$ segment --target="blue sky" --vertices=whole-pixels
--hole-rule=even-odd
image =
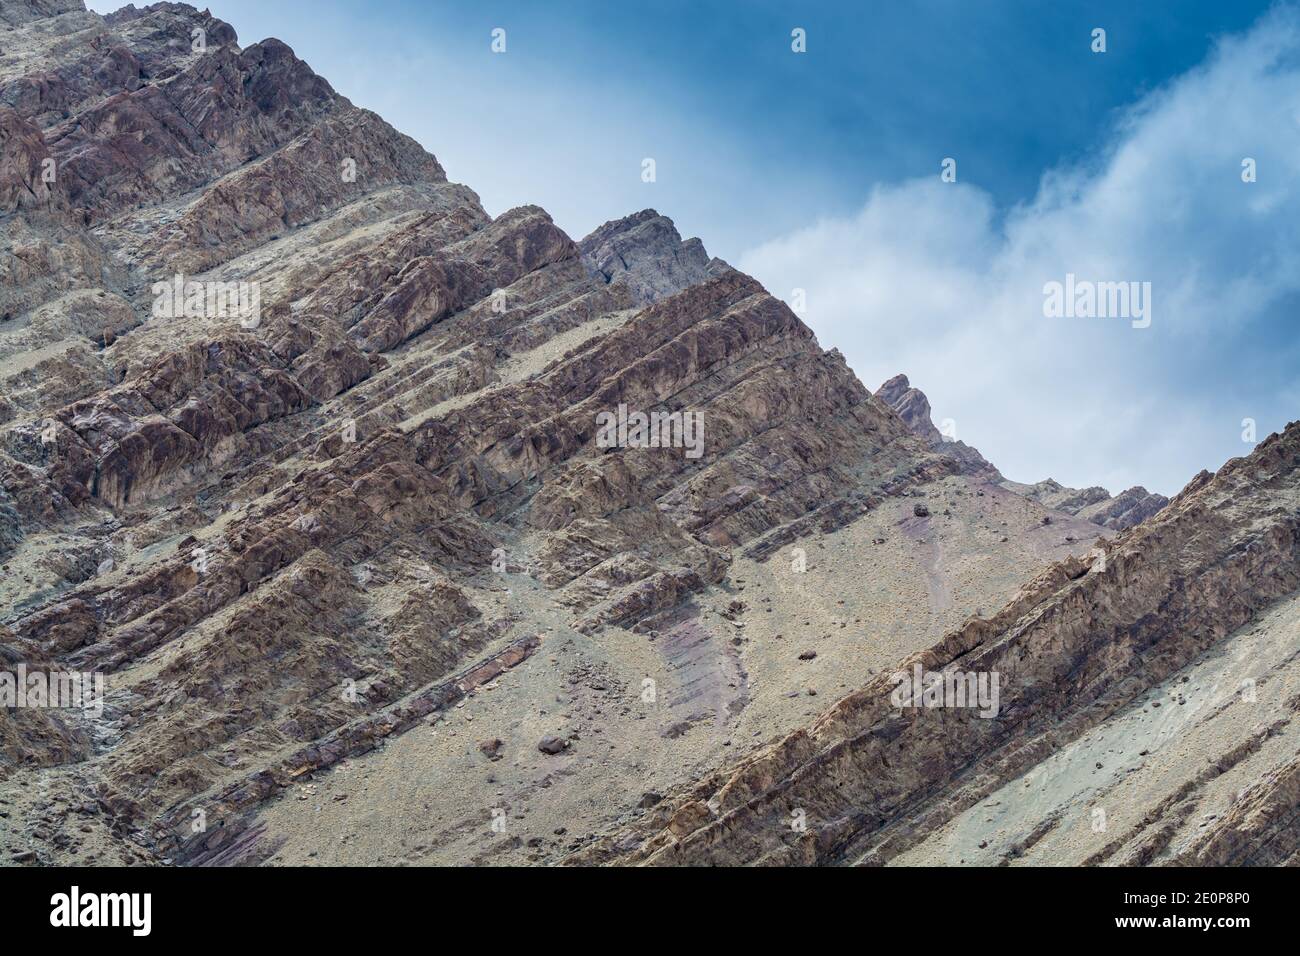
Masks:
[[[825,347],[838,347],[869,388],[901,370],[930,395],[936,412],[1012,478],[1176,491],[1197,471],[1250,451],[1240,423],[1253,417],[1260,438],[1300,414],[1296,308],[1300,295],[1300,26],[1294,9],[1257,2],[803,2],[569,2],[453,3],[211,0],[213,13],[234,25],[244,46],[270,35],[283,39],[341,92],[419,140],[495,214],[525,202],[542,205],[576,238],[609,219],[652,205],[787,301],[806,289],[806,319]],[[1049,319],[1042,316],[1042,285],[1071,272],[1097,281],[1152,281],[1154,321],[1144,330],[1114,319]],[[1258,162],[1258,182],[1242,183],[1239,162],[1248,155]],[[938,180],[944,157],[957,159],[957,183]],[[807,30],[807,54],[789,48],[793,27]],[[507,54],[492,54],[490,32],[506,29]],[[1106,29],[1106,53],[1089,49],[1094,27]],[[644,157],[656,159],[657,182],[640,180]],[[102,12],[119,4],[90,0]]]

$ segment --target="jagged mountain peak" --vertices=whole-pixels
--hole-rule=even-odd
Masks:
[[[905,374],[900,373],[883,383],[877,391],[876,396],[894,409],[912,430],[932,444],[937,444],[942,440],[942,436],[932,419],[932,408],[926,395],[918,389],[912,387],[908,378]]]
[[[710,258],[699,238],[683,240],[672,220],[653,209],[646,209],[602,224],[579,243],[584,259],[593,274],[603,277],[605,281],[626,286],[636,302],[646,304],[700,281],[729,267],[720,260]]]
[[[893,409],[914,433],[926,441],[931,448],[956,460],[964,474],[985,480],[999,482],[1003,480],[1001,473],[976,450],[950,434],[943,433],[933,422],[931,405],[925,393],[912,386],[907,376],[901,373],[883,383],[874,396]]]

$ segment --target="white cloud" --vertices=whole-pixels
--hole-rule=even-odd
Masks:
[[[1044,175],[1036,199],[1001,216],[978,185],[940,183],[938,156],[933,177],[875,189],[855,217],[820,222],[745,253],[737,264],[785,299],[796,286],[807,290],[808,320],[825,346],[838,346],[869,388],[901,370],[931,397],[937,418],[955,418],[959,437],[978,447],[1010,477],[1031,482],[1050,475],[1070,485],[1104,484],[1115,491],[1136,483],[1171,494],[1203,467],[1215,470],[1226,458],[1250,451],[1240,440],[1240,420],[1255,417],[1264,436],[1294,415],[1297,326],[1291,310],[1300,298],[1300,24],[1295,9],[1276,9],[1244,36],[1223,40],[1204,64],[1134,105],[1082,166]],[[1068,274],[1099,281],[1150,281],[1153,288],[1153,325],[1136,330],[1124,319],[1044,318],[1043,285]],[[1240,165],[1246,156],[1257,160],[1258,182],[1242,183]]]

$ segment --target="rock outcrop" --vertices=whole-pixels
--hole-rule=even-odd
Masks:
[[[913,431],[925,440],[931,448],[957,461],[963,473],[982,480],[1001,482],[1003,478],[998,470],[983,457],[979,451],[950,435],[945,435],[933,423],[930,403],[925,394],[911,385],[906,375],[899,374],[883,383],[876,393],[876,397],[894,409]]]
[[[683,241],[672,221],[650,208],[621,219],[607,222],[581,241],[582,258],[593,274],[612,284],[625,285],[631,293],[633,302],[640,305],[647,304],[728,268],[721,260],[710,259],[698,237]]]

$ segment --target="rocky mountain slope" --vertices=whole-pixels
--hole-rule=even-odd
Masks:
[[[944,435],[933,423],[930,403],[924,393],[911,385],[906,375],[900,374],[883,383],[874,395],[895,410],[914,432],[925,440],[931,448],[957,461],[964,474],[998,483],[1009,490],[1038,502],[1050,508],[1116,531],[1130,528],[1160,511],[1170,500],[1137,485],[1112,497],[1106,489],[1096,486],[1081,490],[1068,488],[1049,478],[1031,485],[1008,480],[974,448],[949,435]]]
[[[641,858],[626,832],[653,833],[694,781],[716,780],[740,756],[764,761],[837,697],[853,702],[904,659],[975,628],[984,634],[1102,552],[1104,528],[1022,496],[929,446],[782,303],[650,210],[612,221],[577,243],[531,205],[492,216],[419,145],[339,95],[277,39],[240,47],[230,25],[184,4],[165,3],[101,17],[72,2],[0,0],[0,330],[0,668],[94,673],[107,683],[102,709],[0,708],[0,863],[537,863]],[[637,441],[636,414],[657,415],[662,442]],[[1246,599],[1222,595],[1227,623]],[[749,860],[779,852],[756,842]]]
[[[632,829],[603,841],[582,857],[588,862],[852,864],[921,863],[1295,864],[1299,861],[1300,663],[1294,640],[1300,582],[1300,423],[1294,423],[1246,457],[1199,476],[1164,510],[1086,560],[1070,558],[1049,568],[992,618],[972,620],[908,662],[934,672],[972,671],[1001,674],[1001,706],[996,719],[982,719],[969,709],[898,707],[887,679],[876,680],[841,700],[816,720],[727,769],[672,795]]]

